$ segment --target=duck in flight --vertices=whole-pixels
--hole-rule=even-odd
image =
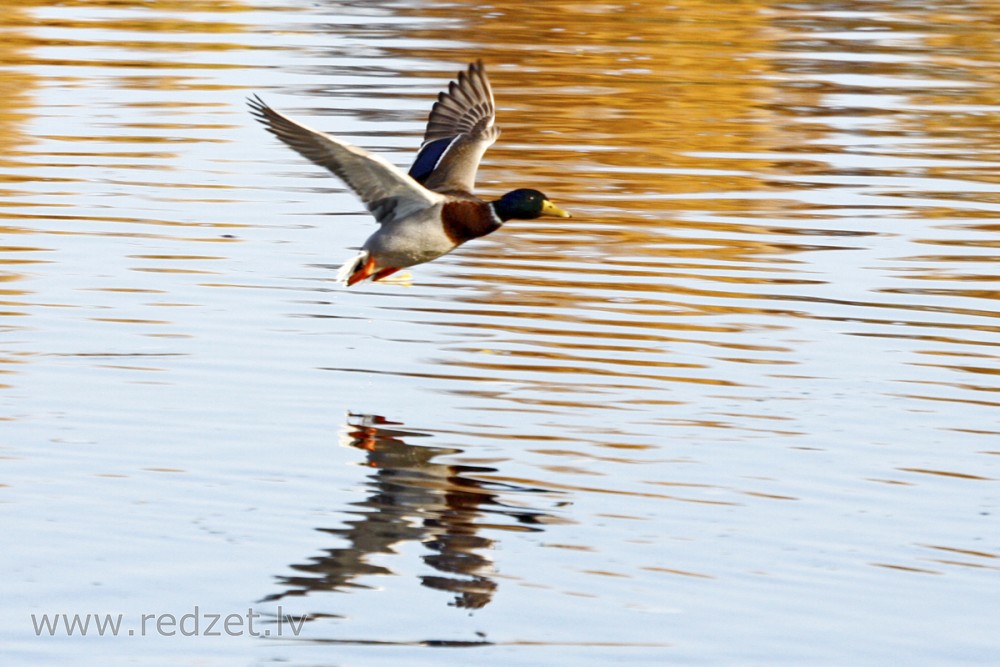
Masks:
[[[479,161],[501,132],[495,125],[495,108],[493,94],[482,61],[475,61],[441,92],[431,110],[422,145],[407,175],[385,159],[295,121],[269,107],[256,95],[248,101],[253,115],[280,140],[306,158],[336,174],[356,193],[380,226],[365,242],[359,254],[344,264],[337,276],[349,286],[369,278],[376,282],[404,268],[436,259],[470,240],[496,231],[509,219],[529,220],[544,216],[568,218],[572,215],[552,203],[543,193],[533,189],[516,189],[491,202],[472,194]]]

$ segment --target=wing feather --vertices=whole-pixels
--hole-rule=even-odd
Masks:
[[[397,221],[430,208],[444,200],[442,196],[427,189],[384,159],[338,139],[297,122],[272,109],[255,95],[248,103],[255,118],[280,140],[306,158],[318,165],[326,168],[343,180],[357,195],[380,224]]]
[[[431,111],[422,145],[409,174],[429,189],[439,192],[471,192],[474,188],[476,175],[481,158],[499,135],[499,130],[495,125],[495,105],[492,90],[482,61],[476,61],[458,75],[458,80],[450,83],[447,92],[441,92]]]

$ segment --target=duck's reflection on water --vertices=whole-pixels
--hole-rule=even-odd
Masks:
[[[356,518],[346,521],[346,527],[317,529],[348,541],[346,547],[329,549],[305,563],[291,566],[299,575],[278,577],[283,590],[264,599],[269,601],[316,592],[368,587],[358,580],[365,576],[394,574],[389,568],[369,562],[370,554],[396,554],[395,546],[408,541],[420,541],[430,552],[421,557],[436,573],[420,576],[423,586],[455,594],[452,606],[474,609],[489,604],[498,585],[490,575],[493,563],[489,555],[495,540],[480,534],[483,528],[540,532],[540,526],[553,520],[548,514],[510,504],[509,494],[534,493],[552,494],[549,490],[478,480],[476,475],[498,472],[495,468],[434,462],[439,457],[460,454],[463,450],[407,444],[406,440],[427,437],[431,434],[397,428],[401,425],[375,415],[350,414],[344,432],[345,443],[366,453],[366,464],[372,471],[367,482],[368,497],[351,505],[358,508],[348,511]],[[501,515],[515,521],[498,523],[483,521],[486,515]]]

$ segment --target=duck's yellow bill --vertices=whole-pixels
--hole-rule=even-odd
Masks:
[[[571,214],[557,206],[547,199],[543,201],[541,214],[549,216],[565,218],[572,218]]]

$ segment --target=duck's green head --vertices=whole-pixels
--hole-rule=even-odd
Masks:
[[[498,200],[491,203],[493,209],[502,222],[512,219],[530,220],[543,216],[549,216],[567,218],[572,217],[571,214],[555,205],[542,193],[533,189],[518,189],[507,193]]]

